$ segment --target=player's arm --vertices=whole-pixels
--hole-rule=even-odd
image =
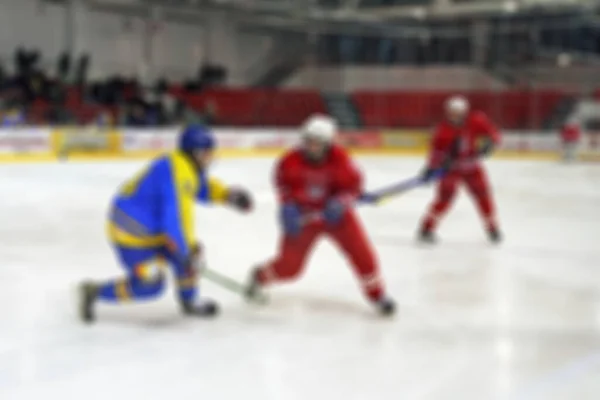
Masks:
[[[338,153],[334,170],[334,195],[327,202],[323,211],[323,216],[325,221],[332,225],[338,224],[343,218],[347,211],[351,209],[356,199],[363,192],[363,179],[362,174],[346,151],[340,149]]]
[[[363,191],[363,175],[346,151],[341,151],[339,157],[338,164],[335,170],[336,178],[336,190],[337,196],[346,197],[354,201]]]
[[[478,129],[482,136],[481,137],[478,143],[477,154],[481,156],[486,156],[492,153],[496,147],[500,144],[501,138],[500,133],[498,129],[488,117],[484,113],[480,113],[475,116],[475,120],[478,126]]]
[[[275,168],[274,179],[274,183],[280,206],[279,218],[282,229],[285,234],[291,236],[296,236],[302,231],[302,213],[300,207],[304,199],[305,194],[300,185],[298,180],[299,176],[299,166],[295,164],[289,156],[284,156],[277,164]]]
[[[446,129],[443,124],[439,124],[436,128],[431,138],[430,143],[429,152],[426,164],[421,173],[421,179],[425,182],[427,182],[434,178],[435,173],[441,169],[448,168],[452,162],[456,157],[455,150],[449,140],[450,136],[446,134]]]
[[[427,168],[433,169],[440,168],[443,162],[447,156],[447,149],[445,141],[443,139],[444,135],[443,134],[444,129],[442,125],[436,126],[436,128],[430,140],[428,157],[427,162]]]
[[[199,189],[196,195],[197,201],[207,204],[226,204],[244,212],[250,212],[253,206],[253,201],[249,192],[242,188],[236,187],[231,187],[226,185],[220,180],[214,177],[206,177],[201,174]]]
[[[277,164],[275,169],[274,182],[278,199],[281,204],[294,203],[301,204],[306,202],[307,200],[305,191],[299,181],[300,175],[300,166],[298,166],[290,156],[284,156]]]

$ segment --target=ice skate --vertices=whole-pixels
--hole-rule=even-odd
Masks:
[[[395,314],[396,310],[396,304],[394,300],[390,298],[384,297],[375,303],[379,313],[383,316],[391,316]]]
[[[182,311],[185,315],[206,318],[211,318],[215,317],[220,313],[220,309],[219,305],[215,301],[208,299],[203,299],[197,304],[190,302],[181,302]]]
[[[497,228],[493,228],[489,230],[488,231],[488,235],[489,239],[492,243],[497,244],[501,243],[503,239],[502,234]]]
[[[263,297],[262,292],[262,286],[259,281],[258,276],[260,268],[256,267],[251,271],[249,279],[244,295],[248,301],[257,302]]]
[[[79,312],[80,318],[83,322],[87,323],[91,323],[95,321],[95,312],[94,307],[95,303],[98,293],[98,287],[94,284],[90,282],[85,282],[80,285],[79,290]]]
[[[418,238],[419,242],[427,244],[434,244],[438,241],[437,237],[434,232],[430,230],[423,229],[418,233]]]

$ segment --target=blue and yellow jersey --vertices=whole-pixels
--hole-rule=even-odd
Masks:
[[[113,203],[108,228],[109,237],[115,244],[126,247],[143,248],[166,246],[178,256],[186,257],[197,242],[194,229],[194,206],[196,201],[204,203],[223,203],[227,201],[228,189],[222,182],[197,171],[191,160],[184,153],[177,151],[155,159],[145,170],[122,186]]]

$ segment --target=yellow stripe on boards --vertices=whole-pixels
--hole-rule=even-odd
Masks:
[[[70,156],[66,159],[60,160],[54,155],[0,155],[0,164],[23,164],[67,162],[72,163],[95,161],[107,161],[148,160],[163,154],[164,152],[143,151],[110,155],[92,155]],[[493,154],[492,159],[511,160],[542,161],[557,161],[561,158],[559,152],[547,151],[528,151],[526,152],[501,150]],[[222,149],[217,151],[217,157],[228,159],[261,158],[270,158],[282,155],[287,149]],[[351,155],[375,157],[382,156],[415,157],[422,158],[426,157],[426,152],[422,150],[395,148],[385,148],[381,149],[350,149]],[[589,154],[584,153],[579,158],[589,161],[599,161],[600,157],[595,154]]]
[[[0,157],[0,163],[13,164],[19,164],[24,163],[24,164],[47,163],[53,163],[58,161],[57,156],[50,154],[35,154],[37,155],[29,154],[2,154]]]

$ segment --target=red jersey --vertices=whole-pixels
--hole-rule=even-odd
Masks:
[[[490,138],[496,145],[500,143],[500,134],[498,130],[483,112],[475,111],[471,111],[460,126],[445,120],[440,123],[436,128],[432,138],[428,167],[433,168],[439,168],[448,157],[452,157],[458,160],[460,168],[465,168],[476,165],[476,161],[470,161],[477,153],[482,138]],[[461,164],[460,160],[465,160]]]
[[[563,142],[566,143],[575,143],[579,141],[581,136],[581,133],[579,128],[578,125],[574,124],[567,124],[562,128],[561,133],[561,137]]]
[[[314,211],[322,209],[327,201],[334,196],[347,195],[357,197],[362,191],[362,174],[354,165],[351,158],[346,150],[340,146],[334,144],[326,156],[323,162],[317,164],[308,160],[301,149],[295,149],[287,153],[280,159],[276,168],[275,182],[280,203],[295,202],[301,209]]]

